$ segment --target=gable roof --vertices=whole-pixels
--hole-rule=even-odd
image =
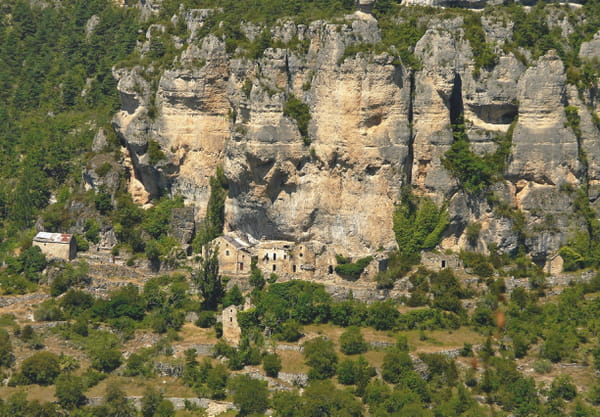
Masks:
[[[36,242],[49,243],[55,243],[66,244],[70,243],[73,237],[71,234],[57,233],[39,232],[32,240]]]
[[[237,249],[246,249],[250,246],[240,240],[230,236],[225,235],[218,237],[221,238],[227,242],[232,245]]]

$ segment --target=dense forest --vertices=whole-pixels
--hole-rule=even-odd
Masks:
[[[228,181],[221,167],[211,177],[207,216],[198,227],[188,254],[170,231],[171,214],[185,205],[182,198],[166,191],[147,209],[135,204],[127,190],[128,172],[122,168],[122,144],[110,121],[121,106],[113,69],[140,65],[153,74],[176,65],[177,41],[187,34],[183,11],[195,8],[215,8],[196,37],[217,36],[225,41],[226,52],[257,60],[269,48],[308,48],[298,39],[286,45],[273,41],[266,30],[251,41],[240,28],[244,21],[270,26],[285,16],[301,24],[321,19],[335,21],[356,10],[353,0],[164,0],[154,14],[144,14],[135,1],[83,0],[41,1],[7,0],[0,3],[0,288],[10,310],[13,300],[25,300],[21,307],[0,315],[0,416],[148,417],[225,415],[319,416],[600,416],[600,297],[598,220],[583,190],[569,189],[586,226],[561,250],[565,271],[579,271],[570,284],[552,286],[546,273],[527,256],[522,232],[515,253],[502,253],[493,247],[485,254],[466,250],[456,255],[464,269],[431,271],[419,265],[422,250],[435,250],[450,222],[447,208],[404,187],[395,207],[393,227],[399,250],[389,256],[387,270],[377,274],[371,290],[388,291],[403,279],[409,283],[406,296],[366,303],[350,295],[344,299],[332,296],[322,284],[295,280],[284,282],[274,273],[268,276],[253,263],[246,289],[219,274],[217,251],[209,242],[222,233]],[[378,0],[373,11],[383,33],[379,44],[356,43],[347,48],[342,59],[366,52],[387,53],[413,71],[422,65],[412,52],[426,29],[422,16],[462,17],[465,36],[473,48],[476,72],[497,64],[498,55],[485,39],[480,16],[501,13],[514,23],[514,38],[503,46],[527,65],[553,48],[565,64],[569,83],[581,89],[597,84],[600,64],[581,61],[576,51],[600,29],[600,0],[588,0],[578,9],[564,9],[576,28],[567,38],[547,24],[547,5],[541,2],[528,9],[513,2],[476,12],[460,9],[402,8],[396,0]],[[481,195],[505,173],[511,133],[499,138],[496,153],[481,155],[472,152],[461,114],[452,127],[454,141],[442,162],[468,195]],[[74,233],[83,259],[69,262],[48,259],[30,243],[37,230]],[[115,276],[131,275],[112,288],[93,284],[108,278],[86,253],[109,228],[117,239],[110,255],[127,257]],[[237,347],[224,341],[221,313],[226,307],[250,305],[236,315],[242,333]],[[374,257],[351,260],[339,254],[335,271],[344,281],[356,281]],[[295,121],[307,147],[308,106],[293,96],[282,110]],[[115,173],[114,190],[85,188],[85,169],[104,179]],[[148,28],[162,23],[166,32],[152,38],[148,50],[141,52]],[[498,204],[496,208],[523,230],[522,213]],[[165,158],[159,144],[150,141],[147,148],[153,163]],[[101,130],[106,138],[102,149],[92,152],[92,143]],[[567,111],[568,124],[576,131],[579,121],[576,110]],[[476,241],[480,226],[472,223],[467,231]],[[206,409],[216,404],[232,406],[217,413]]]

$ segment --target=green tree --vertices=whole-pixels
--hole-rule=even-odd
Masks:
[[[291,319],[284,322],[280,327],[276,335],[280,339],[287,342],[295,342],[299,340],[303,335],[302,331],[302,327],[298,321]]]
[[[325,379],[329,378],[335,374],[338,360],[337,354],[335,352],[334,345],[331,340],[327,340],[322,337],[318,337],[306,342],[304,345],[304,354],[306,364],[311,367],[308,373],[309,379]]]
[[[350,326],[340,337],[340,349],[344,354],[349,355],[357,354],[367,352],[368,346],[363,337],[359,328],[355,326]]]
[[[219,274],[218,247],[214,248],[210,244],[205,247],[205,252],[200,262],[200,266],[198,270],[192,274],[192,278],[195,284],[203,298],[202,304],[204,309],[209,310],[216,310],[224,292],[221,278]]]
[[[207,207],[207,212],[204,220],[199,226],[194,243],[195,250],[199,251],[215,238],[221,235],[223,230],[225,216],[224,207],[228,191],[228,181],[224,174],[223,168],[219,166],[216,170],[216,174],[210,180],[210,195]]]
[[[230,378],[229,387],[233,394],[233,402],[239,409],[239,414],[242,416],[253,414],[262,414],[268,408],[268,399],[269,393],[266,382],[254,379],[247,375],[241,375]]]
[[[385,353],[382,368],[382,376],[385,381],[395,384],[399,382],[405,374],[413,369],[413,363],[408,353],[409,352],[393,349]]]
[[[165,399],[161,401],[157,408],[155,414],[154,412],[154,417],[174,417],[175,415],[175,409],[173,403],[170,401]]]
[[[305,143],[308,139],[308,126],[311,119],[311,116],[309,107],[297,98],[292,95],[286,102],[284,106],[283,112],[285,116],[293,118],[296,122],[300,133],[303,138],[305,138]]]
[[[21,366],[21,372],[24,378],[31,383],[36,383],[42,385],[48,385],[52,384],[60,373],[60,360],[58,356],[50,352],[44,352],[35,353],[24,360]]]
[[[100,371],[107,372],[111,372],[120,366],[122,362],[122,357],[121,352],[115,349],[100,349],[93,352],[92,357],[92,367]]]
[[[265,371],[266,375],[270,377],[277,378],[278,374],[282,368],[281,358],[275,353],[266,353],[263,358],[263,368]]]
[[[4,329],[0,329],[0,366],[5,367],[10,367],[14,362],[13,347],[8,332]]]
[[[231,305],[235,305],[237,306],[243,304],[244,300],[244,297],[241,292],[237,284],[228,291],[223,299],[223,308],[227,307]]]
[[[105,406],[103,411],[107,414],[100,414],[101,416],[116,417],[137,417],[137,412],[134,406],[125,396],[125,394],[118,385],[110,384],[107,387],[104,402]]]
[[[151,386],[148,386],[145,390],[143,396],[141,400],[141,411],[142,417],[153,417],[158,407],[164,398],[162,393]]]
[[[571,377],[567,375],[560,375],[553,380],[550,391],[549,397],[555,399],[562,399],[568,401],[573,400],[577,395],[577,389]]]
[[[55,383],[56,387],[55,394],[58,401],[61,406],[67,409],[72,409],[77,408],[86,403],[86,398],[84,394],[84,386],[82,378],[68,373],[64,373],[59,375]]]
[[[414,195],[410,189],[404,188],[401,193],[400,200],[396,207],[393,219],[393,228],[399,248],[399,254],[407,259],[418,259],[420,250],[433,248],[439,243],[442,234],[449,223],[449,219],[445,207],[438,208],[432,200],[428,198],[421,198]]]
[[[212,399],[222,399],[226,397],[225,389],[227,385],[227,381],[229,377],[229,372],[225,366],[220,364],[208,369],[206,379],[206,384],[210,391]]]
[[[368,313],[367,324],[378,330],[388,330],[393,328],[396,324],[397,319],[400,315],[395,304],[390,300],[383,302],[374,302],[369,308]]]
[[[304,417],[315,416],[335,416],[362,417],[364,412],[362,405],[349,391],[336,389],[331,381],[313,381],[305,390],[303,397],[303,404],[301,410],[298,414]]]

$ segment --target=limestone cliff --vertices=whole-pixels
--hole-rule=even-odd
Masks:
[[[502,42],[511,35],[512,26],[492,19],[482,21],[486,37],[499,58],[493,67],[476,68],[473,49],[465,34],[461,16],[428,18],[426,31],[413,50],[421,65],[413,70],[388,52],[364,49],[348,54],[349,46],[377,44],[382,36],[377,20],[372,15],[358,11],[337,22],[316,21],[306,26],[283,20],[267,29],[250,24],[243,25],[246,37],[252,41],[265,29],[279,48],[267,48],[258,58],[245,56],[243,48],[228,52],[224,39],[214,35],[199,36],[211,10],[191,10],[174,17],[186,21],[188,39],[175,39],[180,52],[169,69],[135,67],[114,69],[123,107],[113,120],[130,156],[135,176],[152,198],[164,192],[182,195],[187,204],[195,205],[198,220],[203,217],[209,195],[208,180],[222,164],[230,185],[226,206],[226,231],[245,234],[252,239],[262,238],[318,242],[329,250],[356,256],[395,246],[391,217],[402,186],[412,185],[417,192],[447,205],[451,220],[441,246],[455,250],[466,247],[484,251],[491,242],[504,251],[514,251],[520,241],[534,257],[542,259],[560,249],[582,221],[574,215],[572,191],[587,184],[591,203],[598,199],[600,179],[596,87],[580,90],[568,85],[564,64],[552,51],[526,65],[511,52],[502,51]],[[498,136],[512,133],[512,146],[504,179],[490,186],[488,193],[467,194],[441,161],[454,141],[452,126],[463,114],[472,151],[480,155],[496,151]],[[283,110],[294,96],[309,107],[310,120],[305,130]],[[523,212],[527,230],[515,228],[515,218],[497,209],[498,205]],[[483,226],[477,243],[467,242],[465,228],[476,221]],[[565,106],[575,106],[580,120],[580,132],[575,132],[566,117]],[[581,46],[582,60],[594,58],[599,36]],[[163,156],[158,162],[149,156],[149,143],[158,143]],[[138,46],[142,52],[151,44],[156,28]]]

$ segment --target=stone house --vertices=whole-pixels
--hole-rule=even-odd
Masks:
[[[249,245],[239,239],[229,236],[220,236],[213,240],[213,247],[218,246],[218,250],[219,272],[221,275],[232,276],[248,275],[250,273],[251,257],[251,253],[249,249]]]
[[[455,269],[462,268],[462,263],[459,258],[456,254],[448,254],[433,252],[421,252],[421,264],[428,269],[435,271],[440,271],[444,269],[449,268]]]
[[[236,306],[230,306],[224,309],[223,308],[222,317],[223,339],[229,343],[236,345],[239,345],[241,336],[241,329],[238,322],[237,318],[237,314],[238,310]]]
[[[557,275],[562,273],[563,271],[564,260],[560,255],[556,254],[549,258],[548,258],[544,266],[544,272],[550,275]]]
[[[43,254],[48,258],[54,258],[63,259],[69,261],[75,258],[77,254],[77,247],[76,240],[73,235],[69,234],[57,233],[40,232],[33,238],[32,245],[40,248]]]
[[[296,275],[300,274],[304,275],[311,274],[315,269],[315,257],[313,252],[308,245],[304,243],[296,244],[296,242],[267,240],[259,242],[254,249],[255,254],[258,260],[258,266],[266,276],[275,273],[279,275],[288,275],[286,274]]]

